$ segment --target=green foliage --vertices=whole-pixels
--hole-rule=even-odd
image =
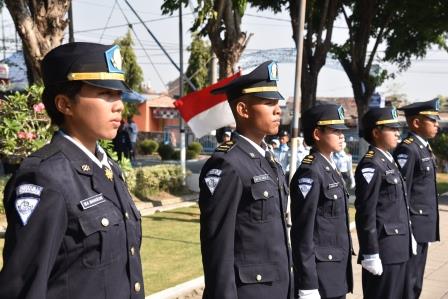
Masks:
[[[201,144],[202,143],[197,142],[193,142],[189,144],[187,148],[188,150],[192,150],[194,152],[198,155],[202,152],[203,148]]]
[[[35,85],[33,85],[23,92],[17,92],[6,97],[1,103],[0,116],[0,155],[7,159],[12,163],[18,162],[50,141],[54,129],[51,125],[50,119],[45,112],[44,106],[41,101],[43,87]]]
[[[439,134],[434,139],[430,140],[430,143],[434,153],[438,158],[444,160],[444,161],[448,161],[448,132],[444,132]]]
[[[0,214],[4,214],[5,212],[3,204],[3,195],[4,189],[8,180],[9,180],[10,176],[0,176]]]
[[[154,154],[157,150],[159,146],[159,144],[154,140],[150,139],[146,139],[141,141],[138,143],[138,148],[141,153],[146,155],[150,154],[148,155]]]
[[[143,72],[139,64],[138,64],[136,55],[133,48],[134,43],[132,39],[131,33],[129,29],[125,36],[121,38],[116,40],[114,43],[120,46],[120,50],[123,58],[123,69],[125,73],[125,81],[130,88],[137,91],[141,91],[141,85],[143,81]]]
[[[168,144],[160,143],[157,151],[160,156],[162,160],[168,160],[172,159],[174,153],[174,149],[172,145]]]
[[[209,84],[208,72],[211,58],[211,49],[210,45],[203,40],[198,34],[193,34],[193,39],[191,44],[188,48],[190,54],[186,76],[191,79],[192,83],[198,90],[203,88]],[[186,93],[193,92],[189,84],[185,84],[185,89]]]
[[[143,167],[136,169],[136,184],[132,192],[139,198],[143,200],[147,199],[151,196],[163,191],[166,192],[175,193],[182,189],[182,184],[183,180],[181,167],[177,165],[154,165],[156,166]]]
[[[187,149],[186,152],[186,159],[188,160],[192,159],[196,159],[199,155],[195,150],[191,149]]]

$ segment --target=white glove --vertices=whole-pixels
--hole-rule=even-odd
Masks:
[[[372,255],[363,255],[364,259],[361,262],[362,267],[374,275],[380,275],[383,273],[383,269],[382,265],[381,260],[379,257],[379,254],[374,254]]]
[[[299,290],[299,299],[321,299],[318,289],[314,289],[312,290]]]
[[[432,242],[428,242],[428,246],[429,248],[432,244]]]
[[[417,255],[417,243],[412,233],[411,235],[411,243],[412,251],[413,255]]]
[[[351,176],[350,180],[351,184],[350,185],[350,189],[354,189],[356,185],[355,180],[353,176]]]

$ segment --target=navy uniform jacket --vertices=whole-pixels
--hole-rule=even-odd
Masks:
[[[356,198],[355,202],[356,212],[355,218],[360,248],[358,263],[362,260],[363,255],[379,254],[382,264],[390,264],[406,262],[409,259],[411,250],[411,241],[408,208],[405,191],[405,183],[398,168],[394,162],[390,162],[385,155],[376,148],[371,146],[366,154],[361,160],[358,165],[355,173],[356,189]]]
[[[436,164],[432,152],[422,144],[420,140],[411,134],[397,147],[394,153],[394,157],[399,165],[402,174],[406,181],[408,198],[413,232],[417,242],[432,242],[440,240],[439,227],[438,196],[436,186]]]
[[[353,277],[351,261],[352,249],[348,218],[348,210],[347,206],[348,196],[341,177],[326,159],[313,149],[310,155],[306,156],[291,181],[290,187],[291,191],[291,211],[292,221],[291,236],[296,285],[296,291],[303,290],[319,289],[320,297],[337,297],[353,291]]]
[[[287,235],[285,215],[287,203],[288,188],[279,164],[276,164],[278,169],[272,168],[267,160],[248,142],[234,133],[232,140],[220,146],[210,159],[205,163],[200,176],[200,192],[199,203],[201,214],[200,220],[201,228],[200,233],[203,265],[205,278],[205,288],[203,298],[212,299],[253,299],[281,299],[292,298],[292,264]]]
[[[0,275],[0,298],[16,299],[106,298],[111,299],[144,298],[143,282],[140,256],[141,234],[140,214],[133,203],[119,169],[113,164],[113,181],[107,179],[102,169],[74,144],[59,134],[55,134],[50,144],[25,159],[17,172],[7,184],[4,201],[8,223],[5,245],[3,253],[4,266]],[[17,210],[25,211],[26,206],[37,199],[38,203],[24,226]]]

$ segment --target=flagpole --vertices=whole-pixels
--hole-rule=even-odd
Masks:
[[[183,84],[184,80],[183,61],[183,34],[182,11],[182,1],[180,1],[179,10],[179,53],[180,63],[179,70],[180,74],[179,79],[179,98],[183,97]],[[186,150],[185,129],[185,125],[183,119],[179,113],[180,127],[180,157],[182,176],[182,185],[185,186],[186,184]]]

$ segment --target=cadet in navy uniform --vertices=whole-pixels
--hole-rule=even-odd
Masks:
[[[387,299],[393,299],[402,298],[405,279],[406,263],[411,255],[411,244],[412,234],[410,230],[408,207],[406,196],[405,183],[389,151],[394,149],[398,142],[400,126],[395,108],[371,108],[362,119],[363,129],[363,136],[371,145],[368,151],[358,164],[355,174],[356,188],[356,198],[355,202],[356,214],[355,218],[360,249],[358,261],[362,266],[362,281],[364,298]]]
[[[404,111],[410,132],[406,139],[404,139],[394,152],[394,156],[400,168],[401,173],[406,180],[407,189],[413,233],[417,242],[417,255],[411,257],[407,265],[406,295],[405,298],[419,298],[422,289],[424,273],[428,248],[428,242],[440,241],[439,229],[438,198],[436,184],[436,164],[428,140],[435,137],[439,128],[438,124],[439,114],[439,100],[435,99],[430,101],[414,103],[399,109]]]
[[[121,55],[118,47],[89,43],[68,43],[55,48],[44,57],[42,67],[44,86],[43,101],[52,122],[61,129],[53,136],[51,142],[24,160],[15,175],[9,180],[4,193],[4,203],[8,224],[3,255],[4,263],[0,278],[0,298],[16,299],[64,299],[106,298],[111,299],[144,298],[143,280],[140,255],[141,233],[140,215],[132,200],[120,169],[105,153],[97,143],[97,139],[113,139],[120,124],[123,107],[121,92],[129,89],[124,82],[124,74],[121,68]]]
[[[233,80],[227,85],[212,92],[217,93],[226,93],[236,122],[236,128],[231,140],[220,145],[201,170],[199,203],[201,214],[200,220],[201,228],[200,234],[205,283],[204,298],[211,299],[292,299],[292,263],[288,241],[285,215],[287,205],[288,187],[280,165],[274,160],[263,139],[267,135],[276,135],[280,124],[281,111],[277,101],[283,98],[277,88],[277,63],[268,60],[249,73]]]
[[[338,172],[331,153],[341,150],[344,139],[342,130],[346,129],[343,108],[337,105],[326,104],[313,107],[303,113],[302,118],[302,125],[305,142],[312,146],[310,154],[305,157],[290,182],[291,196],[291,211],[292,221],[291,236],[296,285],[296,296],[302,299],[335,298],[345,298],[346,294],[353,291],[353,276],[351,263],[352,245],[350,234],[347,208],[348,200],[348,193],[345,188],[342,176]]]

